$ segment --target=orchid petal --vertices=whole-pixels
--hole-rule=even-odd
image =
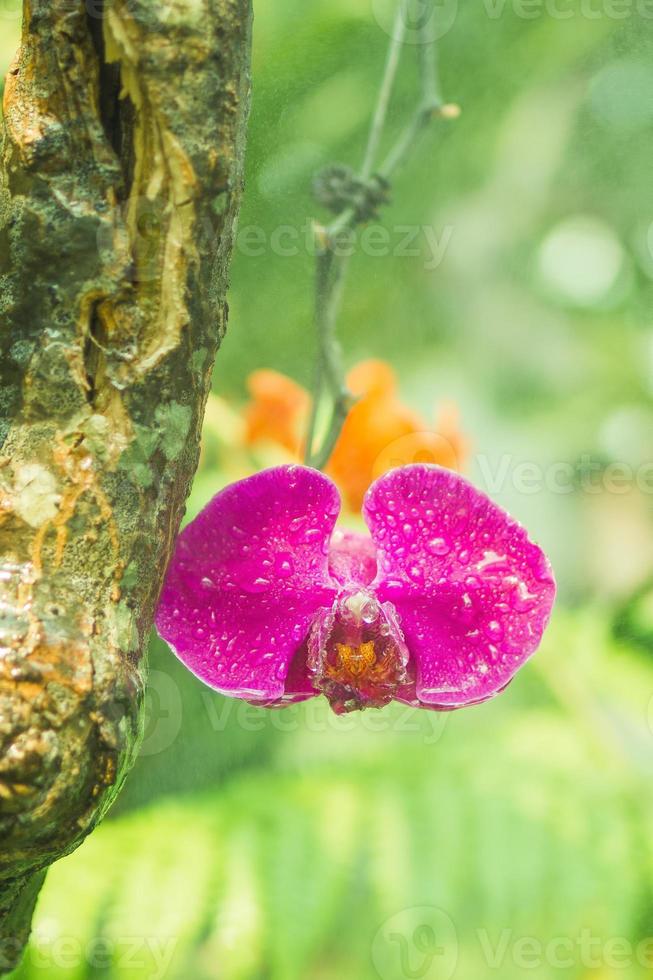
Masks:
[[[319,608],[331,606],[337,590],[328,573],[328,545],[340,507],[339,495],[331,480],[314,470],[298,466],[283,466],[262,472],[223,489],[179,535],[164,585],[156,620],[158,631],[188,668],[208,685],[226,694],[263,702],[300,699],[312,692],[305,669],[293,669],[287,686],[290,664],[304,642]]]
[[[342,587],[354,586],[358,588],[367,586],[372,582],[376,575],[377,570],[375,546],[369,535],[356,532],[337,529],[332,536],[329,553],[329,570],[332,577]]]
[[[556,589],[550,565],[540,548],[529,540],[525,528],[459,475],[436,466],[416,464],[389,471],[372,485],[365,499],[364,515],[377,549],[378,573],[372,587],[380,601],[392,601],[417,669],[416,694],[421,703],[455,708],[487,699],[502,690],[538,646],[549,617]]]

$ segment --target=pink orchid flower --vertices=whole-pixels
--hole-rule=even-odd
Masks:
[[[324,693],[336,713],[384,705],[392,700],[438,710],[450,710],[486,700],[501,691],[538,646],[553,606],[555,583],[549,562],[521,525],[459,475],[436,466],[415,464],[388,471],[369,488],[362,511],[371,536],[335,529],[341,502],[335,485],[321,472],[294,464],[267,470],[223,489],[181,533],[166,578],[156,618],[158,631],[188,668],[213,689],[264,706],[282,706]]]

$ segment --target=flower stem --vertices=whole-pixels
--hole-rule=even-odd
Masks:
[[[383,75],[376,106],[368,138],[360,175],[362,180],[368,180],[371,175],[386,121],[387,113],[399,63],[401,51],[405,35],[405,29],[408,0],[400,0],[397,8],[390,45],[389,46]]]
[[[312,407],[305,450],[305,463],[319,469],[325,466],[334,448],[353,400],[346,387],[341,354],[335,331],[351,250],[341,254],[339,243],[343,236],[365,220],[360,209],[347,203],[327,227],[316,227],[317,257],[316,264],[314,322],[318,344]],[[411,118],[375,173],[374,166],[382,140],[406,31],[409,0],[399,0],[378,97],[369,132],[358,180],[360,186],[370,188],[375,179],[388,180],[408,158],[424,129],[434,117],[455,118],[459,112],[457,106],[443,106],[439,91],[435,46],[426,36],[427,22],[423,23],[421,43],[417,44],[420,67],[420,93],[418,102]],[[314,449],[320,405],[326,388],[333,402],[328,428],[318,448]]]
[[[327,462],[350,406],[351,398],[345,384],[340,347],[335,332],[335,326],[347,264],[346,258],[338,255],[326,245],[317,257],[315,288],[315,305],[314,318],[318,344],[313,399],[306,450],[306,462],[320,470]],[[315,438],[320,403],[325,387],[329,387],[329,393],[333,399],[332,418],[327,435],[318,451],[314,455],[312,448]]]

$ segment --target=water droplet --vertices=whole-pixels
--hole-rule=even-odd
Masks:
[[[498,554],[492,550],[486,550],[483,555],[483,559],[478,562],[476,567],[480,571],[490,570],[490,574],[495,574],[500,570],[500,566],[504,566],[505,571],[506,560],[506,556]]]
[[[277,557],[275,563],[275,572],[282,578],[287,578],[292,574],[294,567],[291,556],[287,554],[282,554]]]
[[[450,522],[450,527],[458,533],[466,527],[469,521],[469,510],[465,507],[460,507],[451,515]],[[475,536],[475,532],[471,532],[470,536]]]
[[[487,636],[494,640],[500,639],[503,635],[503,627],[498,621],[492,620],[486,625],[485,630]]]
[[[271,584],[270,580],[262,577],[258,577],[260,578],[255,579],[251,585],[251,591],[257,592],[261,592],[265,591],[269,588]]]
[[[361,619],[367,624],[371,624],[378,618],[379,610],[378,603],[372,598],[368,599],[361,605],[360,612]]]
[[[442,556],[446,554],[450,551],[450,545],[448,541],[441,537],[435,537],[428,542],[428,547],[430,551],[437,555]]]
[[[537,596],[529,591],[525,582],[521,581],[514,592],[511,597],[511,604],[513,609],[518,612],[526,612],[532,609],[536,604],[537,600]]]
[[[465,592],[454,606],[452,611],[455,618],[463,624],[471,624],[475,619],[476,611],[473,600],[469,593]]]

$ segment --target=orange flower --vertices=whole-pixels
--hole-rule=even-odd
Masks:
[[[459,470],[466,452],[466,441],[459,431],[455,406],[450,406],[441,414],[435,431],[416,413],[402,404],[397,393],[396,377],[391,367],[383,361],[369,360],[355,366],[347,377],[348,387],[358,400],[349,413],[326,469],[338,484],[351,511],[360,510],[366,490],[375,479],[391,468],[414,462],[429,462]]]
[[[305,438],[311,399],[306,390],[284,374],[268,369],[261,369],[249,374],[247,385],[253,401],[245,408],[245,441],[248,446],[262,442],[271,442],[282,446],[295,457],[299,458]]]
[[[396,377],[391,367],[382,360],[367,360],[356,365],[347,376],[347,386],[357,400],[348,415],[325,471],[338,483],[347,507],[357,513],[360,509],[365,494],[372,481],[391,468],[413,462],[429,462],[459,470],[468,452],[468,442],[459,429],[457,407],[450,403],[442,406],[434,429],[419,415],[403,404],[398,397]],[[308,392],[285,375],[271,370],[259,370],[250,375],[247,383],[253,399],[245,410],[246,445],[267,442],[282,446],[295,458],[299,459],[305,437],[311,400]]]

